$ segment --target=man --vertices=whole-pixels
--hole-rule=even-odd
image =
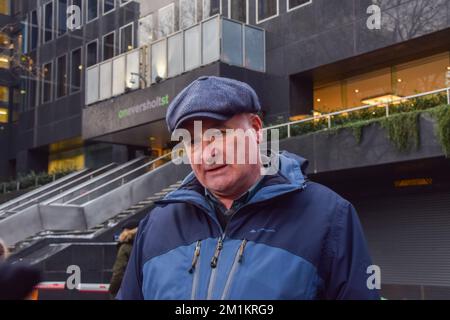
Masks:
[[[120,299],[379,299],[378,291],[369,289],[367,269],[371,263],[363,233],[355,210],[351,204],[329,189],[307,180],[304,173],[308,161],[298,156],[284,152],[276,158],[280,169],[273,175],[262,175],[262,160],[250,161],[252,150],[258,150],[261,143],[262,121],[256,114],[261,110],[258,98],[251,87],[239,81],[216,77],[201,77],[182,91],[169,106],[166,119],[170,131],[185,129],[193,138],[185,144],[193,172],[186,178],[180,188],[166,196],[141,223],[128,267],[118,297]],[[237,132],[243,131],[254,133],[246,136],[245,163],[223,162],[231,151],[236,151]],[[209,129],[216,129],[226,137],[218,136],[205,137]],[[201,135],[195,133],[197,120],[201,121]]]

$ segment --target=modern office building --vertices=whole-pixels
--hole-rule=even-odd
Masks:
[[[260,95],[265,125],[283,123],[366,105],[372,105],[447,88],[450,68],[450,0],[377,1],[373,0],[156,0],[149,1],[99,0],[64,0],[10,1],[0,0],[0,27],[13,23],[18,27],[0,33],[0,46],[13,46],[29,59],[26,70],[10,70],[9,56],[0,51],[0,68],[1,176],[8,177],[20,172],[70,168],[97,167],[110,162],[123,162],[144,154],[156,157],[165,154],[173,144],[165,126],[164,118],[168,104],[185,86],[198,77],[212,75],[229,77],[248,82]],[[286,139],[281,145],[310,159],[310,179],[325,183],[352,201],[358,209],[375,263],[381,266],[383,291],[387,297],[406,298],[450,297],[450,163],[439,144],[430,119],[421,117],[420,149],[402,153],[391,146],[381,128],[367,127],[359,144],[349,135],[326,136],[322,133]],[[6,43],[3,39],[8,32],[14,32],[17,44]]]

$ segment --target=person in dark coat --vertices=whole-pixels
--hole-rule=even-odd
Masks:
[[[6,262],[0,262],[0,300],[22,300],[27,299],[32,292],[34,287],[39,283],[41,278],[40,271],[33,267],[21,264],[13,265]]]
[[[110,283],[109,291],[113,298],[115,297],[120,288],[123,276],[127,266],[132,250],[133,244],[137,231],[138,221],[134,220],[131,220],[124,225],[120,234],[118,238],[118,251],[116,259],[113,268],[113,274]]]

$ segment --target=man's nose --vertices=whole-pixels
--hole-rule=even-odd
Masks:
[[[213,144],[209,144],[204,150],[203,154],[203,158],[204,162],[205,163],[209,165],[214,164],[216,160],[215,158],[216,158],[218,154],[218,150],[217,149]]]

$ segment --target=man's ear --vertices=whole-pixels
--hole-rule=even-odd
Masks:
[[[255,131],[257,136],[257,143],[260,144],[262,140],[262,132],[263,124],[261,119],[258,115],[254,114],[251,114],[250,117],[250,122],[252,127]]]

